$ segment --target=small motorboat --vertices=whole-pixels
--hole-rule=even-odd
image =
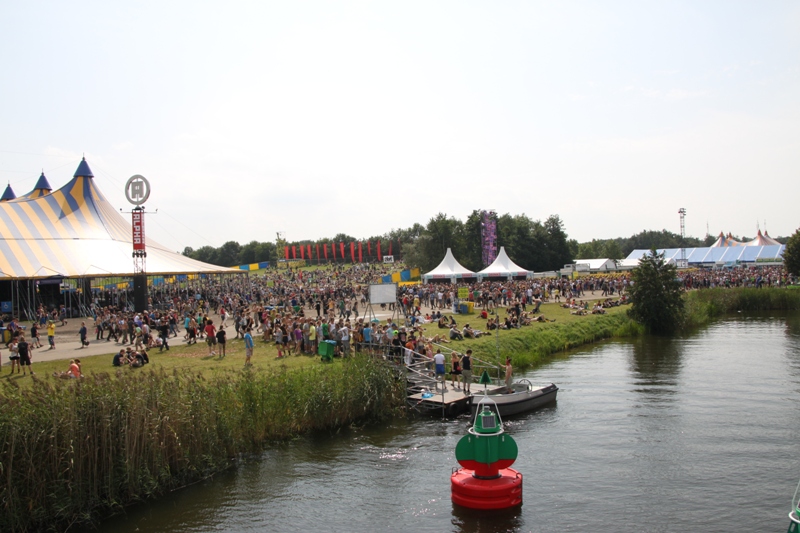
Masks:
[[[522,379],[512,383],[510,391],[506,386],[485,389],[485,393],[478,393],[471,397],[471,414],[473,419],[481,403],[482,398],[486,397],[495,403],[500,416],[504,417],[529,411],[555,401],[559,387],[552,383],[542,386],[534,386],[528,379]]]
[[[788,529],[788,533],[796,533],[800,532],[800,484],[799,482],[792,501],[792,509],[790,513],[789,512],[790,524]]]

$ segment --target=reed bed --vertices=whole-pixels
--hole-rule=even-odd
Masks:
[[[335,364],[288,371],[284,368],[273,371],[227,371],[209,378],[192,370],[154,371],[136,373],[96,374],[79,381],[36,380],[29,389],[7,381],[0,389],[0,507],[0,531],[62,530],[71,523],[87,521],[112,513],[127,505],[185,485],[229,467],[240,454],[258,451],[271,441],[285,439],[304,432],[335,428],[355,421],[391,416],[404,400],[404,390],[388,367],[366,357],[356,356]]]
[[[686,297],[687,326],[697,326],[705,324],[720,316],[741,311],[759,311],[774,310],[787,311],[800,310],[800,291],[783,288],[737,288],[733,289],[717,288],[689,292]]]

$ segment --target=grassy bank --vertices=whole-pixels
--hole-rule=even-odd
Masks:
[[[3,384],[0,417],[0,531],[26,531],[44,526],[60,530],[67,524],[101,516],[123,506],[190,483],[228,467],[239,453],[261,450],[266,443],[312,430],[333,428],[358,420],[390,415],[394,406],[402,404],[404,392],[389,369],[364,357],[356,357],[330,365],[317,365],[294,370],[224,372],[209,378],[190,369],[95,375],[80,381],[35,380],[31,387],[20,388],[12,381]]]
[[[792,290],[773,288],[738,288],[732,289],[717,288],[689,292],[686,296],[686,326],[693,327],[706,324],[719,317],[741,311],[764,311],[768,310],[785,311],[800,310],[800,290]]]

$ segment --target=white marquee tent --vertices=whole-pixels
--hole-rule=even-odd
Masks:
[[[523,276],[528,277],[532,276],[533,272],[522,268],[513,262],[508,256],[504,248],[505,247],[501,247],[497,257],[492,264],[477,273],[478,278],[495,277],[499,277],[510,278]]]
[[[439,265],[431,271],[422,276],[423,281],[450,279],[452,281],[462,278],[475,278],[476,274],[462,266],[454,257],[450,248],[448,248],[445,257]]]

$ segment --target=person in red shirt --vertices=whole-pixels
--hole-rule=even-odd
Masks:
[[[214,325],[212,320],[208,319],[205,326],[204,330],[209,350],[209,355],[216,355],[214,350],[214,346],[216,343],[216,329]]]

